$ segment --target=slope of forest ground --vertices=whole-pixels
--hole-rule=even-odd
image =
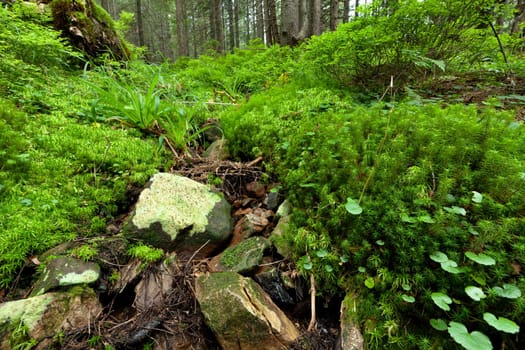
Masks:
[[[139,189],[154,172],[186,166],[206,145],[201,137],[206,122],[217,121],[235,159],[249,161],[262,156],[268,181],[277,182],[293,206],[292,223],[282,242],[293,248],[291,257],[304,277],[315,276],[318,295],[326,300],[355,292],[360,326],[368,349],[404,348],[449,349],[458,346],[482,349],[488,338],[495,348],[518,349],[524,346],[523,334],[515,330],[525,327],[525,283],[522,272],[525,256],[525,146],[523,123],[525,96],[524,38],[501,35],[507,58],[506,63],[494,35],[470,17],[459,28],[434,26],[427,18],[448,19],[432,1],[411,3],[390,16],[364,17],[294,48],[273,46],[268,49],[259,43],[231,54],[206,56],[154,66],[134,59],[124,65],[109,59],[98,67],[87,62],[46,25],[50,19],[23,6],[0,9],[0,67],[0,217],[0,284],[2,298],[14,298],[20,270],[31,268],[30,257],[65,241],[105,234],[108,226],[131,206]]]

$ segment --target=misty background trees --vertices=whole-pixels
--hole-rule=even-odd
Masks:
[[[278,44],[285,45],[295,45],[310,37],[336,28],[338,24],[347,22],[359,16],[393,14],[401,3],[395,0],[384,0],[377,3],[373,11],[367,10],[360,14],[360,6],[370,4],[371,0],[148,0],[101,0],[101,4],[116,20],[123,16],[129,20],[130,26],[126,34],[127,39],[135,45],[146,48],[145,58],[152,61],[172,60],[181,56],[195,57],[209,51],[222,52],[244,47],[254,40],[266,45]],[[504,32],[515,32],[522,31],[520,25],[525,19],[525,0],[499,0],[494,6],[481,1],[476,1],[479,11],[475,15],[485,11],[498,26],[498,30]]]

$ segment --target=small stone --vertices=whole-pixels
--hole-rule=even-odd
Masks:
[[[266,239],[262,237],[252,237],[241,242],[234,246],[229,247],[220,255],[219,259],[214,261],[216,264],[211,268],[215,271],[231,271],[241,273],[246,273],[257,267],[263,259],[264,251],[271,246],[270,242]]]
[[[212,161],[222,161],[226,160],[230,157],[230,153],[227,145],[227,141],[224,139],[218,139],[211,144],[206,150],[203,154],[203,156]]]
[[[256,233],[262,232],[270,223],[269,219],[275,214],[271,211],[260,208],[256,208],[247,214],[239,220],[235,226],[234,231],[235,243],[243,239],[250,237]]]
[[[354,304],[358,302],[356,294],[347,294],[341,304],[340,316],[341,327],[340,340],[341,349],[356,350],[363,350],[364,346],[364,339],[358,327],[359,321],[357,313]]]
[[[279,204],[280,195],[278,190],[274,189],[269,192],[266,196],[265,201],[266,208],[270,210],[274,210],[278,208]]]

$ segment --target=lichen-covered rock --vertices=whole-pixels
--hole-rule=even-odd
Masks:
[[[12,349],[21,343],[30,339],[39,343],[38,348],[47,348],[45,342],[50,342],[54,335],[61,331],[66,331],[74,329],[81,329],[88,326],[103,309],[94,291],[87,287],[76,286],[65,292],[49,293],[20,300],[7,302],[0,305],[0,350]],[[25,329],[25,336],[13,336],[13,331]]]
[[[264,255],[264,251],[270,247],[271,243],[266,239],[262,237],[252,237],[240,242],[237,245],[229,247],[217,258],[217,263],[211,268],[216,271],[231,271],[241,273],[245,273],[250,271],[257,267],[262,262]]]
[[[273,350],[287,349],[289,344],[296,340],[300,334],[298,330],[282,311],[276,306],[268,295],[252,280],[233,272],[220,272],[199,276],[196,281],[196,297],[199,303],[207,324],[216,336],[223,349],[240,349],[244,350],[257,349]]]
[[[34,285],[31,296],[35,296],[40,295],[54,288],[64,286],[68,286],[80,284],[87,284],[92,283],[98,280],[100,276],[100,268],[96,263],[86,262],[70,257],[59,257],[52,260],[47,264]]]
[[[133,215],[124,228],[126,235],[140,239],[147,244],[167,250],[196,250],[200,248],[201,255],[205,255],[230,238],[232,228],[231,207],[222,195],[212,192],[207,186],[182,176],[166,173],[158,173],[153,176],[148,187],[144,189],[140,195]]]

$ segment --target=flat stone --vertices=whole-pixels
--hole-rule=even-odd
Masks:
[[[59,257],[48,262],[35,284],[32,291],[31,296],[35,296],[40,295],[54,288],[58,287],[92,283],[98,280],[100,276],[100,268],[97,263],[87,262],[70,257]]]

